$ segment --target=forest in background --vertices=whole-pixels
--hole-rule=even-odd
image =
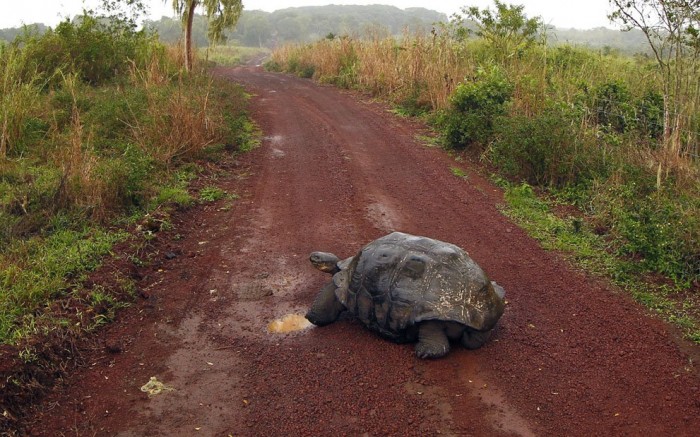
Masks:
[[[224,33],[228,43],[243,46],[272,48],[288,42],[313,42],[331,35],[342,36],[356,36],[370,33],[399,36],[406,31],[411,34],[422,32],[430,32],[436,23],[445,23],[449,20],[445,14],[422,8],[401,9],[391,6],[374,5],[366,6],[346,6],[331,5],[282,9],[271,13],[258,10],[245,10],[235,28]],[[643,34],[639,31],[622,32],[617,30],[602,28],[584,30],[557,28],[550,26],[547,33],[551,45],[568,44],[629,54],[648,53],[649,49]],[[177,43],[182,37],[182,26],[178,18],[163,17],[158,20],[149,20],[144,23],[147,29],[155,30],[164,43]],[[193,28],[193,43],[198,47],[208,47],[206,17],[196,16]],[[23,28],[0,29],[0,40],[11,41],[23,32]],[[43,34],[48,28],[42,24],[29,25],[33,32]]]

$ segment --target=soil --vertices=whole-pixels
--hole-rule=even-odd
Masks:
[[[700,378],[695,366],[698,347],[678,339],[674,331],[606,282],[580,273],[558,254],[546,251],[498,211],[503,195],[472,163],[456,162],[444,152],[419,141],[428,132],[417,122],[396,117],[381,104],[357,95],[286,75],[267,73],[255,67],[216,70],[216,74],[243,83],[252,95],[251,112],[264,134],[262,146],[239,159],[219,180],[220,186],[241,198],[197,207],[172,217],[179,238],[166,233],[157,237],[161,258],[135,275],[142,298],[98,334],[99,348],[83,351],[83,365],[70,372],[30,415],[24,433],[37,436],[76,435],[166,435],[249,436],[274,435],[457,435],[492,436],[577,435],[696,435],[700,425]],[[303,314],[329,276],[312,268],[307,255],[316,249],[351,257],[366,243],[395,229],[448,241],[465,248],[490,277],[506,288],[508,305],[493,339],[482,348],[471,352],[457,346],[442,360],[416,359],[411,344],[394,344],[375,336],[350,316],[323,328],[313,327],[285,334],[269,333],[267,324],[288,314]],[[139,389],[153,376],[173,390],[150,396]],[[467,178],[453,176],[450,167],[462,167]]]

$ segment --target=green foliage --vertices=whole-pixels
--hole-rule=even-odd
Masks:
[[[335,81],[336,85],[345,88],[351,88],[355,86],[357,82],[357,73],[359,66],[359,59],[353,45],[345,44],[345,42],[341,42],[341,46],[343,46],[343,50],[339,62],[339,73]]]
[[[16,241],[0,254],[0,339],[4,342],[12,342],[27,334],[25,331],[37,308],[54,298],[63,294],[79,280],[85,272],[94,269],[100,262],[102,256],[108,253],[114,243],[126,237],[123,233],[109,233],[94,229],[83,230],[61,230],[44,239],[37,237],[24,241]]]
[[[42,86],[42,75],[33,75],[28,79],[24,77],[28,59],[25,52],[14,46],[2,46],[0,48],[0,122],[0,159],[7,156],[20,155],[25,152],[27,144],[40,137],[47,127],[37,116],[41,109],[40,94]]]
[[[455,33],[459,36],[463,37],[468,34],[473,33],[487,41],[491,45],[498,56],[504,59],[527,48],[535,42],[539,30],[542,26],[542,19],[538,17],[528,19],[524,13],[524,5],[509,5],[498,0],[494,0],[495,12],[488,8],[481,10],[477,7],[468,7],[462,8],[462,15],[458,14],[453,16],[452,26],[456,28]],[[467,19],[476,24],[477,30],[473,31],[466,26]]]
[[[93,85],[103,84],[126,72],[132,64],[144,65],[149,55],[149,51],[153,46],[152,41],[153,37],[144,31],[135,31],[130,24],[119,21],[111,21],[107,24],[89,15],[83,15],[74,22],[67,20],[60,23],[55,29],[51,29],[41,36],[26,34],[17,38],[14,45],[21,46],[27,57],[24,77],[31,78],[37,73],[48,78],[53,78],[54,84],[61,79],[54,76],[57,71],[76,73],[81,80]]]
[[[627,258],[635,260],[637,267],[644,272],[658,272],[670,278],[679,286],[688,286],[700,277],[700,200],[668,189],[657,190],[657,181],[655,173],[644,168],[627,165],[607,183],[605,189],[597,190],[593,193],[593,204],[596,210],[596,218],[601,226],[609,228],[617,253]]]
[[[429,113],[431,108],[429,103],[421,100],[422,88],[424,88],[418,85],[413,87],[411,91],[404,99],[399,102],[395,112],[400,115],[405,116],[412,116],[414,117],[423,115]]]
[[[437,122],[443,133],[446,143],[453,147],[461,149],[476,146],[486,146],[493,136],[494,132],[494,124],[497,118],[506,113],[507,105],[513,93],[513,87],[501,69],[495,67],[485,69],[479,69],[475,80],[459,84],[450,99],[451,108],[444,112]]]
[[[266,71],[275,72],[283,72],[284,68],[282,64],[274,60],[270,59],[264,63],[264,68]]]
[[[697,113],[697,106],[700,99],[700,90],[698,86],[697,73],[700,66],[700,10],[698,2],[694,0],[664,1],[654,0],[610,0],[614,10],[609,16],[610,20],[621,24],[625,30],[636,29],[644,33],[656,62],[657,76],[660,82],[664,100],[664,124],[662,144],[666,151],[678,155],[680,151],[697,155],[699,147],[697,131],[688,135],[687,131],[693,129],[692,117]]]
[[[304,62],[298,58],[292,58],[287,61],[286,71],[297,75],[302,78],[312,78],[315,72],[315,68],[314,65]]]
[[[205,202],[213,202],[223,198],[226,196],[226,191],[220,188],[213,186],[208,186],[201,189],[199,193],[199,197],[200,201]]]
[[[259,132],[243,111],[247,97],[241,87],[228,81],[216,82],[209,76],[200,73],[184,74],[168,50],[145,32],[136,32],[129,21],[83,16],[73,22],[65,21],[42,35],[25,33],[14,44],[0,45],[0,291],[0,343],[15,342],[35,332],[53,300],[78,291],[88,271],[95,268],[114,243],[125,235],[103,230],[128,216],[137,217],[152,209],[193,205],[194,199],[188,193],[189,183],[202,169],[190,161],[226,151],[235,153],[255,144]],[[97,311],[92,327],[110,320],[113,309],[120,306],[106,290],[94,290],[87,303]]]
[[[622,133],[626,132],[633,126],[635,117],[631,100],[631,95],[625,84],[619,81],[600,84],[594,91],[595,116],[598,125],[605,129],[613,132]]]
[[[61,178],[59,169],[48,165],[34,166],[22,161],[17,162],[8,162],[0,166],[0,247],[10,241],[15,236],[31,235],[46,226],[50,226],[50,216],[46,216],[46,211],[52,209],[60,188]]]
[[[674,291],[667,286],[650,284],[643,281],[642,275],[650,271],[655,271],[656,267],[622,258],[616,257],[608,250],[609,243],[583,225],[580,219],[571,217],[567,218],[559,218],[551,212],[550,204],[540,199],[529,184],[514,185],[500,180],[505,189],[505,199],[508,205],[502,211],[513,219],[533,237],[540,241],[544,248],[563,251],[576,259],[578,263],[592,273],[611,277],[616,284],[628,290],[637,301],[661,314],[684,331],[689,339],[698,342],[700,338],[700,322],[697,318],[697,310],[691,303],[675,302],[668,297]],[[697,246],[694,258],[696,270],[698,267]],[[652,245],[651,241],[645,241],[645,246]],[[686,285],[681,282],[678,286]]]
[[[636,126],[643,138],[653,139],[658,141],[662,139],[663,131],[663,97],[659,92],[649,89],[636,104],[636,108],[637,122]]]
[[[580,128],[580,116],[577,112],[561,104],[550,104],[543,112],[532,117],[518,115],[500,118],[496,128],[497,138],[486,153],[487,157],[507,175],[518,180],[525,180],[532,184],[556,187],[585,185],[598,176],[604,177],[610,172],[605,156],[606,150],[598,144],[595,137]]]

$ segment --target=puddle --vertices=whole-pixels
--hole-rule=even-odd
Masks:
[[[270,136],[267,136],[263,138],[263,140],[267,141],[273,144],[277,144],[282,142],[284,138],[282,135],[274,135]]]
[[[272,153],[273,157],[278,158],[280,158],[286,156],[286,153],[282,150],[275,148],[273,150],[272,148]]]
[[[281,318],[273,321],[269,323],[267,329],[269,333],[286,333],[298,331],[308,328],[313,325],[303,316],[296,314],[288,314]]]

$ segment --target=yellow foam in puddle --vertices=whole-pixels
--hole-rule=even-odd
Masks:
[[[273,333],[286,333],[303,330],[313,325],[303,316],[296,314],[290,314],[273,321],[268,324],[268,332]]]

